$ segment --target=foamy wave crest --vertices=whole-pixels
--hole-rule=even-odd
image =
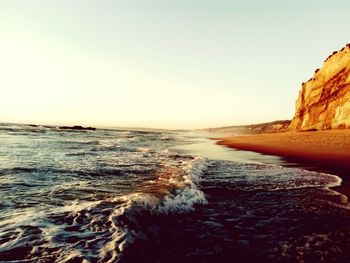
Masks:
[[[132,156],[131,161],[135,162],[142,158],[142,164],[149,164],[153,168],[146,172],[147,165],[137,166],[132,163],[132,168],[138,167],[145,173],[135,178],[141,178],[136,181],[137,185],[132,191],[114,192],[112,188],[95,196],[86,194],[83,199],[78,196],[83,190],[88,193],[93,193],[98,186],[93,187],[90,181],[80,181],[89,177],[82,175],[76,183],[71,182],[55,184],[49,188],[51,193],[60,193],[62,197],[69,193],[77,199],[69,199],[57,205],[46,205],[23,208],[16,213],[2,218],[0,225],[0,259],[18,259],[15,255],[17,250],[24,247],[23,257],[32,259],[37,262],[117,262],[128,256],[129,247],[140,242],[151,242],[158,239],[157,220],[162,220],[163,215],[189,212],[194,210],[198,205],[207,203],[204,193],[200,190],[199,183],[206,166],[207,160],[173,153],[167,150],[156,151],[155,147],[135,145],[135,152],[129,152],[122,157]],[[123,158],[120,164],[118,159],[114,160],[116,165],[128,165],[128,158]],[[152,157],[144,158],[147,153]],[[7,201],[6,206],[13,205]],[[101,145],[106,148],[110,145]],[[113,178],[118,177],[117,173]]]
[[[203,192],[199,189],[198,182],[200,181],[203,171],[206,167],[204,159],[195,158],[189,161],[183,161],[175,167],[165,167],[159,174],[157,180],[148,181],[144,188],[145,192],[135,193],[115,198],[111,201],[121,205],[111,213],[108,220],[111,224],[111,228],[114,229],[111,237],[111,241],[105,244],[100,250],[100,256],[103,262],[114,262],[121,257],[126,248],[137,239],[147,240],[147,236],[140,225],[140,221],[145,214],[154,215],[176,213],[183,213],[193,211],[195,204],[206,204],[207,201]]]
[[[201,178],[203,171],[206,167],[204,160],[199,158],[196,158],[190,162],[185,164],[183,168],[184,174],[179,176],[175,175],[169,178],[170,186],[175,186],[176,188],[175,192],[169,195],[165,196],[158,208],[158,211],[164,213],[179,213],[191,211],[193,210],[195,204],[206,204],[207,201],[203,192],[199,189],[198,184]]]
[[[94,262],[118,262],[130,245],[136,240],[148,241],[149,233],[144,231],[152,221],[152,217],[163,214],[188,212],[193,210],[195,204],[205,204],[206,200],[203,192],[199,188],[198,183],[205,167],[204,160],[196,159],[182,160],[162,168],[155,180],[146,182],[145,186],[140,188],[139,192],[92,202],[79,202],[78,200],[68,203],[64,206],[49,211],[28,215],[23,215],[23,219],[17,218],[16,225],[10,224],[11,219],[0,224],[8,224],[12,226],[8,229],[11,233],[18,227],[25,225],[27,221],[36,226],[45,230],[37,235],[38,244],[34,243],[30,257],[38,259],[42,257],[48,259],[42,253],[43,248],[54,248],[54,252],[50,256],[49,260],[54,259],[60,262],[68,262],[76,260],[88,260]],[[19,245],[26,241],[21,233],[14,241],[0,247],[7,250],[14,246],[14,242]],[[98,251],[98,254],[91,254],[91,250]],[[17,241],[21,238],[23,242]]]
[[[206,204],[207,202],[204,194],[200,189],[198,185],[206,165],[204,160],[200,158],[195,158],[190,161],[182,161],[178,166],[174,167],[167,166],[159,172],[158,179],[147,181],[144,186],[142,192],[135,193],[114,199],[114,201],[121,201],[128,205],[122,209],[124,212],[126,208],[131,208],[135,205],[143,207],[153,213],[181,213],[191,211],[193,210],[195,204]]]

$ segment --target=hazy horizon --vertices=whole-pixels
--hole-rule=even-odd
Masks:
[[[294,111],[294,104],[302,82],[307,81],[333,51],[341,49],[349,42],[350,4],[345,1],[194,1],[82,1],[13,1],[0,0],[0,61],[2,96],[0,107],[0,122],[45,124],[50,125],[76,125],[106,127],[138,127],[176,129],[190,129],[259,123],[292,118]]]

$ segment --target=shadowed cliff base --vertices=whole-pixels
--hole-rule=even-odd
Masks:
[[[289,164],[294,162],[296,166],[300,166],[306,169],[333,174],[340,176],[343,180],[342,186],[335,189],[350,197],[350,130],[328,130],[326,131],[302,132],[291,132],[237,136],[227,138],[223,138],[218,141],[218,144],[223,145],[236,149],[258,152],[264,154],[282,156]]]

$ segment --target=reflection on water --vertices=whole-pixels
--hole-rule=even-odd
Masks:
[[[284,161],[279,157],[270,155],[265,155],[254,152],[248,151],[242,151],[234,149],[231,149],[221,145],[217,145],[215,140],[208,139],[204,138],[193,138],[191,143],[184,145],[176,146],[172,148],[176,150],[184,153],[191,154],[215,160],[223,160],[244,163],[251,163],[278,164],[286,166],[296,166],[290,162],[289,164]]]
[[[215,145],[215,141],[202,139],[183,133],[122,130],[72,131],[60,131],[46,127],[29,127],[18,125],[0,125],[0,260],[20,262],[137,262],[227,262],[228,258],[240,262],[258,260],[265,262],[348,262],[350,257],[350,214],[346,197],[330,189],[342,182],[337,176],[307,171],[297,168],[271,165],[280,161],[274,157],[232,150]]]

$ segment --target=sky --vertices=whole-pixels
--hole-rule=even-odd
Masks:
[[[350,42],[350,1],[290,1],[158,0],[59,0],[0,0],[0,122],[10,122],[67,125],[82,125],[116,127],[137,127],[190,129],[265,122],[293,117],[297,95],[302,83],[312,77],[315,69],[322,66],[324,59]]]

